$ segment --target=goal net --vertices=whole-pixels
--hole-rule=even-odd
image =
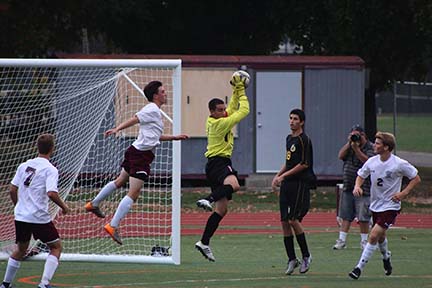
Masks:
[[[59,193],[71,209],[69,215],[61,215],[57,206],[50,202],[50,213],[63,241],[62,260],[152,263],[167,263],[180,264],[180,141],[164,141],[157,147],[149,181],[145,183],[140,197],[120,224],[119,231],[124,243],[120,246],[103,231],[103,226],[110,221],[120,201],[128,191],[127,186],[117,190],[100,205],[101,209],[108,216],[103,220],[85,211],[84,205],[96,195],[104,185],[118,176],[125,151],[138,136],[138,125],[125,129],[117,136],[104,137],[103,132],[130,118],[148,102],[141,89],[150,81],[158,80],[163,83],[168,95],[167,103],[162,106],[165,130],[163,134],[180,134],[181,60],[110,60],[0,59],[0,162],[0,241],[1,245],[0,258],[5,260],[14,248],[15,237],[13,208],[8,187],[19,164],[38,155],[34,142],[39,134],[46,132],[56,135],[56,151],[51,161],[59,171]],[[35,259],[46,257],[46,249],[37,250],[40,245],[36,239],[32,239],[33,247],[30,256]]]

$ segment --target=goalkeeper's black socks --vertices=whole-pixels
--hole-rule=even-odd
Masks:
[[[293,235],[289,236],[284,236],[284,244],[289,261],[296,259],[296,256],[294,246],[294,239]]]
[[[309,257],[310,255],[308,248],[307,242],[306,241],[305,234],[303,233],[296,235],[297,243],[299,244],[301,252],[302,252],[302,257]]]
[[[209,217],[204,231],[202,237],[201,242],[205,245],[209,245],[210,239],[213,235],[214,233],[217,229],[221,220],[224,218],[218,214],[219,213],[213,212],[211,216]]]

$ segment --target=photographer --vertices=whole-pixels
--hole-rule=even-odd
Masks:
[[[346,244],[347,235],[353,220],[357,218],[360,228],[361,239],[360,244],[362,250],[367,243],[367,239],[369,230],[370,213],[369,209],[370,197],[370,180],[368,177],[362,186],[364,192],[362,197],[354,197],[353,192],[357,172],[363,165],[369,157],[374,156],[373,145],[367,138],[363,128],[359,125],[354,125],[348,135],[347,141],[339,151],[338,158],[344,162],[343,169],[343,192],[340,196],[340,203],[338,216],[343,220],[340,230],[339,237],[332,249],[339,250],[345,248]]]

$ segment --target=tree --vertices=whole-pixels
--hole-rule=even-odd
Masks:
[[[0,2],[0,56],[5,57],[43,57],[52,56],[53,52],[60,51],[73,52],[80,46],[81,40],[82,28],[93,24],[93,14],[91,10],[95,2],[88,0],[65,0],[61,1],[39,0],[10,0]]]
[[[265,55],[275,51],[285,37],[302,47],[304,55],[356,55],[363,58],[370,73],[370,83],[365,95],[366,129],[369,136],[373,135],[376,129],[375,92],[383,89],[394,80],[409,80],[422,81],[427,73],[432,54],[432,3],[428,0],[383,1],[365,0],[276,0],[265,1],[251,0],[221,1],[169,0],[9,0],[0,0],[0,57],[48,57],[54,52],[80,52],[83,27],[87,30],[92,46],[91,53],[179,54]]]
[[[388,1],[336,0],[323,1],[305,0],[299,1],[295,0],[291,10],[287,10],[287,17],[291,19],[286,25],[286,32],[289,38],[298,45],[302,45],[304,54],[311,55],[358,55],[364,59],[367,67],[370,71],[370,82],[365,95],[366,128],[369,138],[373,136],[376,130],[375,95],[376,91],[383,90],[394,80],[407,80],[424,81],[428,71],[429,62],[431,58],[432,28],[432,4],[426,0]]]

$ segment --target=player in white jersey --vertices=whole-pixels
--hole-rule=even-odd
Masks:
[[[104,218],[105,216],[99,208],[100,203],[110,195],[118,188],[123,187],[129,180],[129,192],[121,201],[111,221],[104,226],[105,231],[111,236],[114,241],[121,245],[122,241],[119,234],[118,229],[121,220],[126,216],[133,204],[138,198],[143,185],[150,175],[150,165],[154,158],[155,149],[162,141],[183,140],[189,137],[186,135],[163,135],[164,127],[160,107],[167,102],[167,95],[165,89],[160,81],[151,81],[144,87],[144,94],[150,103],[145,106],[132,117],[114,128],[110,129],[105,132],[105,136],[114,135],[120,131],[139,123],[139,134],[137,138],[125,152],[124,160],[121,165],[122,169],[116,180],[112,181],[105,185],[96,197],[85,205],[86,211],[94,213],[97,217]]]
[[[392,271],[392,267],[390,259],[391,254],[388,248],[388,242],[386,236],[386,231],[394,222],[401,208],[401,200],[407,196],[410,192],[421,180],[415,167],[406,161],[392,154],[395,144],[395,138],[391,133],[379,132],[375,135],[374,151],[377,155],[369,158],[357,173],[358,174],[353,192],[354,196],[359,196],[363,193],[361,186],[366,178],[370,175],[371,179],[371,200],[370,209],[372,213],[373,221],[373,226],[370,232],[368,243],[364,249],[359,261],[355,268],[348,275],[354,279],[358,279],[366,264],[378,247],[382,255],[385,273],[386,276],[391,275]],[[401,191],[403,177],[407,177],[410,181],[405,188]]]
[[[41,282],[38,287],[43,288],[47,288],[51,287],[49,283],[53,276],[58,266],[62,247],[58,232],[52,221],[48,209],[49,200],[51,200],[62,209],[64,215],[70,210],[58,195],[58,170],[51,164],[49,160],[55,149],[54,136],[50,134],[42,134],[37,138],[38,157],[27,161],[19,166],[13,179],[10,186],[10,195],[14,206],[16,239],[17,247],[11,255],[8,261],[5,276],[2,284],[0,288],[6,288],[11,287],[11,283],[15,277],[20,265],[26,254],[32,235],[35,240],[39,240],[49,246],[50,252],[46,260],[42,277]]]

